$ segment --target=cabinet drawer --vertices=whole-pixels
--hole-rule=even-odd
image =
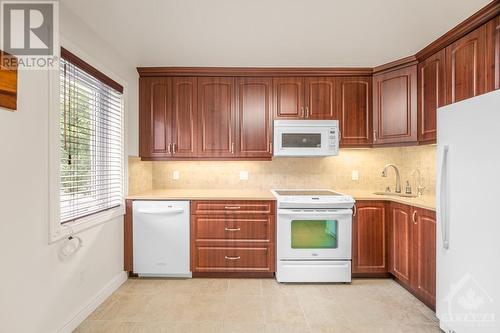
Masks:
[[[193,271],[201,272],[206,271],[216,272],[217,271],[272,271],[271,261],[273,256],[270,252],[270,248],[266,247],[254,247],[250,248],[238,247],[195,247],[195,256],[193,264]]]
[[[191,214],[274,214],[274,201],[192,201],[191,210]]]
[[[269,215],[256,215],[253,217],[245,216],[244,218],[232,217],[199,216],[193,215],[193,231],[195,240],[225,240],[244,241],[248,240],[267,241],[271,240],[272,233],[271,228],[273,224],[273,216]]]

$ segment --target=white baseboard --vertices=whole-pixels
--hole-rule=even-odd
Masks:
[[[128,277],[126,272],[121,272],[112,279],[107,285],[94,295],[88,303],[83,305],[67,323],[60,328],[57,332],[60,333],[71,333],[96,309],[115,291],[126,281]]]

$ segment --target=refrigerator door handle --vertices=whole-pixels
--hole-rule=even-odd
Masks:
[[[444,145],[442,151],[440,162],[440,166],[438,180],[438,193],[439,197],[438,202],[439,215],[441,222],[442,245],[444,249],[449,249],[449,218],[447,209],[448,205],[448,195],[447,190],[448,184],[447,180],[448,160],[449,145]]]

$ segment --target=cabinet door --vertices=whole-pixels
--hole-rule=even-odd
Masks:
[[[373,144],[386,144],[411,143],[417,141],[417,70],[416,65],[404,68],[387,73],[379,74],[373,77],[374,120],[373,125],[374,129],[373,138]]]
[[[286,77],[282,78],[273,78],[274,98],[274,115],[275,119],[301,119],[305,117],[304,108],[304,79],[300,77]]]
[[[171,82],[171,78],[155,77],[144,77],[139,80],[140,89],[139,102],[140,108],[139,112],[140,132],[140,156],[143,158],[158,158],[171,157],[172,119]]]
[[[236,118],[237,122],[236,131],[237,135],[236,150],[237,157],[271,158],[272,154],[272,78],[238,78],[236,88]]]
[[[198,155],[204,157],[233,157],[235,153],[234,118],[234,79],[226,77],[204,77],[198,79],[198,110],[199,142]]]
[[[445,50],[442,50],[426,59],[418,65],[418,141],[428,143],[436,142],[437,120],[437,108],[445,105],[446,94],[445,87]]]
[[[414,263],[412,269],[415,275],[414,279],[413,288],[419,297],[432,307],[435,307],[436,287],[436,219],[435,212],[423,209],[414,209],[414,234],[413,238],[414,250]]]
[[[385,205],[383,202],[377,202],[369,201],[365,202],[361,201],[356,204],[356,211],[353,217],[353,233],[352,256],[352,269],[353,273],[387,273],[388,269],[387,265],[386,236]]]
[[[390,206],[390,224],[391,233],[390,256],[391,265],[390,270],[393,275],[398,278],[401,282],[409,287],[411,281],[412,235],[411,207],[406,205],[391,203]]]
[[[188,77],[177,77],[172,79],[173,99],[173,140],[172,153],[174,157],[195,157],[197,153],[197,133],[198,129],[197,118],[197,85],[196,78]]]
[[[446,49],[446,60],[447,90],[447,103],[453,103],[476,96],[485,92],[486,71],[485,70],[485,58],[486,54],[485,45],[486,39],[485,26],[480,27],[450,45]]]
[[[343,77],[337,79],[338,102],[338,106],[340,122],[340,143],[341,147],[368,146],[372,144],[372,117],[371,106],[372,96],[371,77]]]
[[[338,117],[335,88],[336,83],[335,78],[329,77],[310,77],[305,79],[305,118],[309,119],[332,120],[338,119]]]
[[[487,31],[487,47],[486,45],[487,53],[487,91],[492,91],[500,88],[500,16],[497,17],[488,22],[486,27]]]

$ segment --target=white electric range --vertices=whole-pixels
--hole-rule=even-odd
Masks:
[[[324,189],[317,190],[271,190],[277,200],[277,261],[276,278],[278,282],[351,282],[351,248],[352,226],[352,209],[355,203],[354,199],[347,195]]]

